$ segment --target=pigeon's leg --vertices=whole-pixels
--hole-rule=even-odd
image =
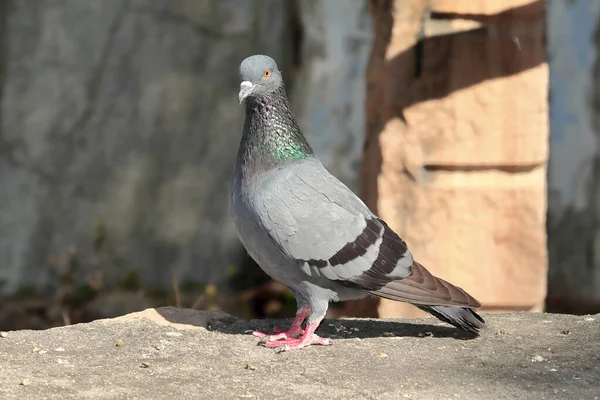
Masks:
[[[287,338],[283,340],[265,342],[266,347],[273,348],[278,348],[279,351],[284,351],[302,348],[313,344],[326,345],[330,345],[331,341],[327,338],[320,338],[315,332],[323,319],[327,310],[328,302],[326,299],[318,300],[313,299],[310,304],[310,308],[312,312],[309,318],[305,329],[301,337],[297,338]]]
[[[310,313],[310,308],[308,304],[303,304],[297,311],[296,315],[289,329],[286,330],[277,326],[272,327],[277,334],[284,334],[288,337],[296,337],[300,336],[304,333],[304,329],[302,329],[302,324],[306,318]]]
[[[288,330],[284,330],[276,326],[274,328],[275,334],[269,334],[254,330],[253,335],[261,338],[267,341],[273,341],[297,337],[303,334],[304,332],[301,325],[310,313],[310,306],[298,296],[297,297],[298,307],[296,315],[293,322]]]

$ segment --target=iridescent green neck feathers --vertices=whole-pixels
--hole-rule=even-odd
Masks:
[[[282,164],[293,162],[314,156],[313,151],[306,141],[294,119],[283,88],[281,88],[267,96],[246,100],[246,115],[239,157],[244,166],[253,170],[267,170]]]

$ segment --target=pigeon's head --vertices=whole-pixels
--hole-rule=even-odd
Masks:
[[[244,59],[240,65],[239,70],[240,76],[242,81],[240,85],[239,100],[240,103],[248,97],[260,97],[268,94],[279,88],[283,85],[282,75],[273,59],[265,55],[255,55]]]

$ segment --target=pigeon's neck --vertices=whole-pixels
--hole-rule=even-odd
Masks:
[[[238,161],[243,169],[250,172],[258,172],[265,171],[280,165],[308,158],[313,157],[313,151],[304,137],[295,121],[284,89],[280,88],[271,94],[257,98],[246,99],[246,113],[243,136],[241,142],[238,157]]]

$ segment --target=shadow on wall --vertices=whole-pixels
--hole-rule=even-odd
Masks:
[[[382,172],[382,153],[378,136],[390,120],[399,119],[408,127],[408,123],[404,117],[404,110],[415,104],[446,97],[455,92],[489,80],[515,75],[546,63],[545,52],[521,51],[525,48],[539,47],[539,38],[528,35],[515,35],[519,27],[537,23],[544,18],[546,2],[542,0],[491,15],[480,14],[432,13],[421,21],[420,32],[424,31],[424,24],[431,23],[447,27],[446,31],[452,30],[452,20],[469,20],[481,24],[478,28],[420,38],[416,44],[391,59],[387,60],[394,21],[392,2],[383,0],[371,0],[369,5],[375,22],[375,39],[367,71],[366,137],[360,175],[360,187],[361,197],[374,212],[378,213],[379,184],[377,178]],[[348,302],[347,309],[352,316],[375,316],[379,298]],[[463,169],[463,167],[432,165],[426,168],[434,170]],[[402,179],[414,180],[411,170],[405,166]],[[497,168],[497,166],[476,166],[480,169]],[[480,64],[483,68],[472,68],[472,64]]]
[[[448,96],[453,93],[488,80],[515,75],[545,63],[547,59],[536,52],[525,52],[520,49],[534,46],[536,38],[525,36],[516,37],[505,32],[508,21],[513,25],[528,24],[543,18],[546,1],[541,0],[522,7],[513,8],[495,15],[439,13],[432,13],[430,19],[438,20],[466,19],[481,23],[482,27],[467,31],[422,38],[414,46],[389,60],[384,59],[390,39],[393,23],[391,6],[389,1],[371,0],[370,5],[375,20],[380,22],[376,27],[376,36],[367,73],[367,125],[364,152],[368,157],[368,161],[363,163],[361,171],[361,194],[376,213],[378,191],[376,177],[381,171],[381,151],[377,137],[389,120],[399,116],[404,122],[403,111],[411,105]],[[496,60],[498,53],[503,56],[490,68],[471,69],[470,64],[479,62],[487,67],[493,64],[487,61],[491,56]],[[463,65],[468,74],[456,74]],[[390,83],[399,83],[402,85],[390,85]]]

